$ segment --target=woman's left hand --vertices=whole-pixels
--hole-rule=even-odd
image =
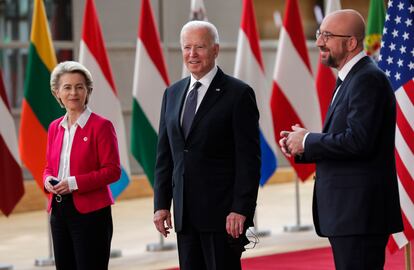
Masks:
[[[68,179],[63,179],[63,180],[58,183],[58,184],[54,186],[54,190],[55,190],[57,194],[63,195],[71,193],[69,186]]]

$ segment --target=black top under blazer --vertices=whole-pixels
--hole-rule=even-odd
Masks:
[[[396,102],[393,90],[386,76],[369,57],[364,57],[354,65],[344,80],[334,101],[328,111],[322,133],[310,133],[305,142],[305,151],[302,157],[295,159],[300,162],[316,162],[316,177],[313,201],[313,217],[317,233],[322,236],[335,236],[395,233],[403,229],[398,189],[394,152],[396,117]]]
[[[250,86],[239,80],[224,74],[219,68],[206,93],[197,111],[187,138],[184,138],[180,122],[181,113],[186,94],[190,81],[190,77],[185,78],[168,87],[164,94],[161,113],[154,187],[154,205],[155,211],[161,209],[170,209],[173,199],[175,230],[181,232],[183,225],[183,218],[199,231],[225,231],[226,217],[230,212],[236,212],[247,217],[245,225],[249,226],[253,225],[253,217],[255,210],[260,174],[259,114],[256,103],[254,92]]]

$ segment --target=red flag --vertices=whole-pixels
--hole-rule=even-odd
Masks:
[[[115,199],[125,190],[129,183],[130,170],[126,140],[125,126],[120,102],[113,77],[112,71],[106,50],[97,11],[93,0],[87,0],[85,4],[82,32],[82,38],[80,43],[79,56],[79,62],[83,64],[91,73],[94,80],[94,90],[88,105],[95,112],[111,121],[114,126],[117,135],[121,167],[121,178],[109,186]]]
[[[276,144],[274,136],[273,123],[271,116],[270,103],[270,90],[266,82],[265,72],[260,48],[253,2],[252,0],[243,0],[242,15],[237,48],[234,76],[244,81],[250,85],[255,92],[260,116],[259,124],[260,128],[260,135],[261,157],[262,160],[260,184],[263,186],[275,172],[277,166],[276,151]]]
[[[332,98],[335,85],[336,81],[336,76],[331,68],[321,63],[319,55],[318,67],[316,77],[316,87],[318,95],[320,105],[322,124],[325,120],[325,117],[329,107]],[[341,5],[339,0],[332,0],[328,2],[325,11],[325,16],[334,11],[341,9]]]
[[[280,141],[280,132],[283,130],[291,130],[291,126],[295,124],[299,124],[311,131],[320,132],[322,128],[320,114],[319,104],[313,78],[300,16],[297,0],[288,0],[286,6],[284,21],[281,29],[274,73],[273,78],[273,91],[271,99],[271,106],[276,140]],[[292,166],[301,180],[305,180],[311,176],[315,169],[314,164],[296,164],[292,158],[289,160]]]
[[[13,119],[7,99],[6,93],[1,71],[0,72],[0,116],[1,120],[0,131],[0,173],[1,171],[0,180],[0,210],[7,216],[10,214],[23,195],[24,193],[23,179],[18,152],[17,136]]]

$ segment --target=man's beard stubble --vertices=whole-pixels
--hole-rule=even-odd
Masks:
[[[338,66],[335,59],[330,55],[332,54],[329,54],[326,65],[333,68],[337,68]]]
[[[326,60],[321,58],[321,63],[329,67],[335,68],[339,67],[338,66],[336,59],[333,57],[332,56],[329,50],[325,47],[321,47],[319,48],[321,52],[328,52],[328,58]]]

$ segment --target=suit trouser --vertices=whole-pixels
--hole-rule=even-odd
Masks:
[[[177,233],[177,238],[179,258],[180,270],[241,270],[241,264],[240,260],[242,252],[245,250],[244,246],[249,242],[244,233],[238,239],[234,239],[225,232],[198,232],[193,228],[186,227],[186,229]]]
[[[389,235],[363,235],[359,236],[329,237],[333,252],[336,270],[382,270],[385,262],[385,250]]]
[[[109,206],[90,213],[82,214],[77,211],[74,205],[73,200],[71,195],[66,195],[61,202],[56,202],[53,197],[52,211],[50,219],[56,267],[57,270],[104,270],[108,269],[111,242],[113,230],[111,207]]]

